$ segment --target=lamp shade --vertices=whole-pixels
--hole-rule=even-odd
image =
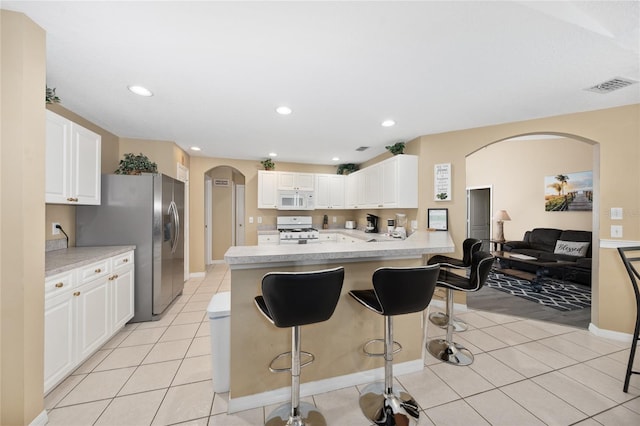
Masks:
[[[494,215],[494,220],[499,221],[510,221],[511,219],[509,215],[506,210],[498,210]]]

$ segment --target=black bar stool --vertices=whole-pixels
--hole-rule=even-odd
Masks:
[[[376,425],[393,426],[407,426],[416,424],[419,417],[419,408],[414,398],[407,393],[393,390],[393,355],[402,349],[401,345],[393,340],[393,316],[423,311],[429,304],[434,292],[439,271],[439,265],[399,268],[388,267],[377,269],[372,276],[374,290],[353,290],[348,293],[357,301],[377,314],[383,315],[385,320],[384,343],[384,354],[373,354],[366,349],[371,344],[382,339],[369,340],[362,349],[369,356],[384,356],[385,378],[384,383],[373,383],[363,389],[359,401],[363,414]],[[399,347],[394,352],[394,344]]]
[[[442,255],[437,255],[430,258],[427,263],[429,265],[439,263],[441,268],[456,269],[467,269],[471,266],[471,262],[473,254],[479,251],[482,245],[482,241],[474,238],[466,238],[463,243],[463,259],[458,259]],[[446,303],[447,312],[434,312],[429,315],[429,320],[435,325],[441,328],[447,328],[449,320],[448,320],[450,312],[448,310],[449,304]],[[454,331],[459,332],[467,330],[468,326],[462,319],[454,318],[453,323],[454,327]],[[447,302],[449,292],[447,292]]]
[[[300,369],[314,361],[313,355],[306,352],[301,352],[300,333],[300,326],[326,321],[331,317],[338,303],[344,279],[344,267],[308,272],[275,272],[266,274],[262,280],[262,295],[255,298],[256,305],[269,321],[279,328],[292,328],[292,351],[280,354],[273,359],[269,367],[270,371],[275,372],[291,371],[291,401],[277,408],[267,417],[265,425],[325,426],[326,422],[323,415],[311,404],[300,402]],[[274,361],[291,354],[291,368],[274,368]],[[301,354],[305,354],[310,359],[301,365]]]
[[[630,278],[636,298],[636,319],[633,338],[630,351],[623,389],[624,393],[628,392],[631,374],[640,374],[640,371],[635,371],[632,369],[633,365],[638,341],[640,340],[640,292],[638,282],[640,279],[640,274],[636,265],[640,268],[640,246],[633,247],[620,247],[617,249],[619,253]]]
[[[453,342],[453,331],[454,327],[453,322],[453,291],[458,290],[468,292],[478,291],[484,285],[493,264],[494,258],[490,253],[479,251],[473,254],[471,264],[469,278],[450,273],[447,269],[442,269],[439,274],[438,285],[447,288],[447,312],[449,312],[449,319],[447,327],[446,339],[434,339],[427,342],[427,350],[435,357],[443,361],[453,364],[463,366],[473,363],[473,354],[461,345],[457,343]]]

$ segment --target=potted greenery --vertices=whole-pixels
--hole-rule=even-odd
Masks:
[[[404,152],[405,147],[405,143],[403,142],[398,142],[392,145],[384,147],[394,155],[403,154]]]
[[[118,169],[113,173],[118,174],[138,175],[142,173],[157,173],[157,165],[155,162],[151,162],[148,157],[141,153],[138,156],[131,153],[125,153],[124,158],[120,160]]]
[[[359,170],[359,166],[356,164],[351,163],[347,163],[345,164],[340,164],[337,169],[337,174],[342,175],[347,175],[358,170]]]
[[[50,89],[52,88],[46,87],[46,89],[45,100],[46,104],[60,103],[61,99],[56,95],[56,88]]]
[[[264,168],[264,170],[274,170],[275,168],[275,163],[269,158],[265,159],[260,162],[261,164]]]

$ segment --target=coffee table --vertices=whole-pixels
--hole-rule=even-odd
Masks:
[[[543,279],[551,274],[551,272],[559,272],[564,280],[565,267],[575,265],[575,262],[565,261],[541,260],[534,257],[509,252],[499,251],[495,251],[491,254],[501,262],[501,271],[508,275],[513,275],[519,278],[525,279],[530,281],[534,292],[540,292],[542,289]],[[504,268],[503,260],[506,264],[515,266],[522,265],[527,265],[535,268],[535,277],[532,273],[530,278],[526,278],[522,271],[514,271]]]

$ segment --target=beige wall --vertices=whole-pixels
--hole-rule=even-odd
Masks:
[[[19,425],[28,424],[43,412],[44,288],[44,241],[43,237],[44,209],[45,101],[45,32],[22,14],[0,10],[1,46],[1,104],[0,111],[1,133],[0,156],[0,230],[2,236],[0,247],[0,425]]]
[[[492,186],[493,210],[506,209],[512,220],[504,223],[505,239],[512,240],[521,239],[525,232],[535,227],[549,227],[563,229],[592,230],[592,212],[545,212],[544,207],[544,176],[554,176],[561,173],[570,173],[593,170],[593,146],[584,142],[566,138],[517,140],[499,142],[480,149],[466,158],[466,187]]]
[[[635,298],[628,280],[613,280],[624,272],[614,249],[600,248],[598,239],[609,239],[610,224],[624,225],[624,240],[640,242],[640,170],[638,166],[640,159],[640,105],[636,105],[506,124],[419,137],[421,148],[420,167],[425,176],[421,176],[420,197],[420,213],[431,207],[447,207],[449,211],[450,230],[458,247],[465,236],[466,201],[465,196],[466,177],[465,166],[467,155],[491,143],[516,136],[530,134],[556,134],[598,144],[594,148],[594,176],[599,173],[600,185],[593,213],[594,221],[594,269],[592,323],[601,329],[632,333],[635,314]],[[439,203],[433,202],[433,166],[438,163],[452,163],[452,173],[453,201]],[[625,213],[623,221],[611,221],[609,211],[611,207],[622,207]],[[424,215],[419,213],[421,222]]]

